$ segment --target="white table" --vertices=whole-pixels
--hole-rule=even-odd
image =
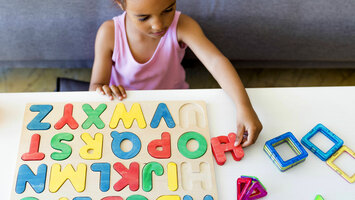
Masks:
[[[227,155],[228,160],[224,166],[215,165],[217,183],[220,200],[231,200],[236,199],[236,179],[242,175],[250,175],[257,176],[266,187],[269,194],[264,199],[278,200],[291,199],[297,200],[301,199],[308,200],[314,199],[316,194],[320,194],[327,200],[355,200],[355,183],[350,184],[311,152],[307,150],[309,154],[306,161],[284,172],[280,172],[263,150],[265,142],[286,132],[292,132],[300,142],[302,137],[318,123],[322,123],[337,135],[344,140],[344,144],[355,151],[355,87],[314,87],[312,88],[264,88],[247,90],[256,111],[263,124],[264,128],[255,144],[245,149],[245,156],[240,162],[235,162],[230,154]],[[9,199],[14,177],[17,154],[25,105],[31,102],[73,102],[108,101],[108,99],[94,92],[69,92],[65,93],[0,93],[0,150],[2,159],[0,166],[0,199]],[[227,95],[221,89],[212,89],[208,90],[176,90],[154,91],[129,91],[127,101],[163,100],[204,100],[207,104],[208,115],[211,137],[222,135],[226,135],[230,132],[235,131],[236,123],[236,113],[234,105]],[[339,165],[355,174],[355,160],[347,156],[342,156]]]

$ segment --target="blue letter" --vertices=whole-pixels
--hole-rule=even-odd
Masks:
[[[100,172],[100,190],[103,192],[105,192],[109,190],[110,186],[110,164],[108,163],[93,163],[91,166],[91,170],[95,172]]]
[[[119,133],[117,131],[113,131],[111,134],[111,136],[113,139],[111,147],[113,152],[118,158],[123,159],[130,159],[136,156],[139,152],[141,148],[141,142],[138,136],[133,133],[129,132],[125,132]],[[127,140],[131,141],[132,145],[132,149],[129,151],[128,152],[124,152],[121,148],[121,144],[123,140]]]
[[[52,105],[33,105],[30,107],[30,111],[35,112],[39,112],[31,122],[27,125],[27,129],[30,130],[47,130],[50,128],[51,124],[49,123],[42,123],[41,121],[52,111],[53,107]]]
[[[37,170],[37,175],[35,175],[28,165],[24,164],[20,166],[17,178],[16,186],[15,189],[16,193],[20,194],[24,192],[26,188],[26,183],[28,182],[32,187],[36,193],[40,193],[44,191],[46,178],[47,169],[47,165],[43,164],[40,165]]]
[[[175,127],[175,123],[165,103],[160,103],[157,108],[155,113],[153,117],[150,125],[152,128],[156,128],[158,127],[161,120],[161,118],[165,118],[164,119],[166,123],[169,128],[173,128]]]

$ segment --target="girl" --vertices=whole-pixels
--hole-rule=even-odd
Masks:
[[[237,110],[237,144],[247,147],[255,142],[262,128],[261,124],[251,104],[244,87],[236,71],[230,62],[206,37],[197,22],[191,18],[176,11],[176,0],[114,0],[125,12],[121,15],[103,23],[97,33],[95,45],[95,56],[90,86],[90,90],[95,90],[111,99],[115,96],[121,100],[126,97],[125,89],[131,90],[148,89],[176,89],[189,88],[185,80],[185,72],[180,63],[184,55],[187,46],[191,49],[235,103]]]

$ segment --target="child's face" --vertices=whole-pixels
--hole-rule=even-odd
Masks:
[[[125,8],[127,21],[128,19],[139,32],[147,36],[154,38],[159,38],[164,35],[171,24],[173,20],[176,7],[176,0],[126,0],[126,4]]]

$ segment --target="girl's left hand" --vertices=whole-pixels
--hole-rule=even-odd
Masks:
[[[237,143],[236,145],[242,144],[242,147],[246,147],[251,145],[255,143],[263,127],[256,114],[253,108],[246,106],[248,107],[243,107],[237,110],[237,137],[236,141]]]
[[[112,86],[106,85],[99,85],[101,86],[97,86],[96,91],[101,94],[104,95],[108,96],[111,99],[109,100],[113,100],[115,96],[116,97],[121,101],[127,97],[127,95],[124,87],[120,85],[116,86],[117,85],[110,85]]]

